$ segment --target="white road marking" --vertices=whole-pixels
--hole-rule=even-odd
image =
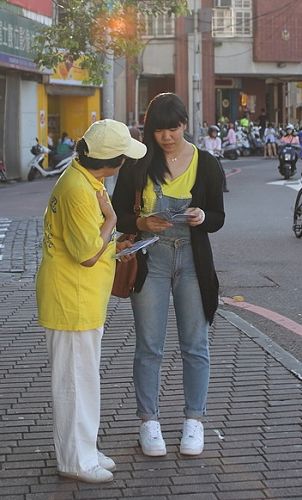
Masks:
[[[1,230],[0,237],[0,242],[1,240],[0,248],[1,250],[4,249],[4,242],[6,234],[10,226],[11,220],[6,218],[0,218],[0,232]],[[1,252],[0,254],[0,261],[4,260],[3,259],[3,256]]]
[[[283,186],[288,187],[295,190],[295,191],[299,191],[302,187],[302,183],[300,179],[298,180],[292,180],[294,181],[287,180],[283,180],[271,182],[268,182],[267,184],[279,186]]]

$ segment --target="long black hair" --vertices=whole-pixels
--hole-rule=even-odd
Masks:
[[[143,141],[147,147],[147,153],[145,157],[138,161],[140,165],[139,171],[141,178],[139,182],[141,188],[146,182],[148,174],[153,182],[165,183],[166,174],[170,172],[163,152],[154,137],[154,131],[162,129],[170,129],[177,128],[182,124],[186,125],[188,121],[188,115],[184,103],[175,93],[160,93],[152,99],[146,111],[144,123],[144,136]]]

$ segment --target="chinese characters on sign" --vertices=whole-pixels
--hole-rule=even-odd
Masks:
[[[28,29],[21,26],[16,26],[0,19],[0,47],[5,47],[19,51],[29,54],[31,50],[31,45],[34,34]]]
[[[32,47],[34,38],[41,26],[40,24],[27,18],[12,14],[0,8],[0,60],[11,66],[19,67],[35,68],[36,66],[33,61]]]

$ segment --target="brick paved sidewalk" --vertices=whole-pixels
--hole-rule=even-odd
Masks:
[[[129,301],[114,299],[110,302],[102,355],[102,415],[99,439],[101,449],[115,459],[117,466],[113,483],[96,486],[59,478],[56,473],[56,465],[52,441],[52,422],[50,384],[50,375],[42,329],[37,325],[33,276],[35,265],[40,223],[34,219],[29,223],[12,220],[7,232],[0,269],[0,466],[0,500],[136,499],[187,500],[302,499],[301,381],[269,353],[223,317],[223,311],[217,315],[211,333],[211,359],[212,365],[207,416],[205,420],[205,450],[200,457],[190,458],[179,455],[179,447],[183,402],[180,359],[177,345],[175,317],[171,308],[165,357],[162,373],[161,421],[168,452],[166,457],[156,458],[144,457],[138,445],[138,421],[135,415],[135,402],[131,377],[134,342],[134,327]],[[12,266],[8,257],[13,252],[17,261]],[[24,243],[26,250],[18,260]],[[34,254],[29,258],[29,248]]]

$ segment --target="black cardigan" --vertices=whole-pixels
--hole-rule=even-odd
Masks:
[[[218,289],[219,285],[214,266],[213,258],[208,233],[216,232],[223,226],[225,216],[224,211],[222,186],[223,180],[221,169],[215,157],[205,151],[198,151],[198,166],[196,180],[191,192],[192,196],[191,206],[201,208],[205,213],[205,220],[200,226],[190,227],[192,247],[196,271],[199,283],[204,311],[207,319],[211,324],[218,305]],[[137,178],[136,171],[139,167],[139,162],[135,165],[125,165],[120,171],[112,199],[113,206],[117,216],[117,230],[124,233],[137,233],[136,218],[133,209],[135,201],[135,194],[137,187]],[[134,290],[136,292],[140,291],[147,274],[147,257],[138,251],[138,274]]]

